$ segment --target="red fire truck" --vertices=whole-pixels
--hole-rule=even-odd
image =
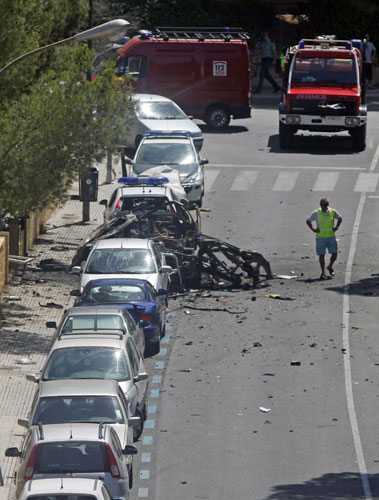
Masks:
[[[365,149],[366,143],[367,109],[365,102],[365,91],[362,79],[362,57],[356,41],[335,40],[333,36],[321,36],[314,39],[304,39],[287,51],[284,73],[283,99],[279,106],[279,132],[280,148],[289,149],[293,144],[295,133],[300,130],[306,130],[314,132],[333,132],[348,131],[352,140],[353,151],[361,151]]]
[[[152,32],[142,31],[118,50],[120,56],[116,63],[118,74],[131,74],[136,77],[134,84],[136,92],[162,95],[175,101],[186,113],[202,120],[216,129],[222,129],[228,126],[231,118],[249,118],[251,113],[250,63],[247,41],[249,36],[239,28],[192,28],[158,27]]]

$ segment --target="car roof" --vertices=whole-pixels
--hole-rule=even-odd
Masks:
[[[130,186],[120,186],[121,192],[121,196],[139,196],[143,197],[150,196],[148,197],[154,196],[167,197],[167,194],[171,193],[171,189],[167,186],[163,185],[161,186],[142,186],[138,187]]]
[[[171,137],[154,136],[152,137],[146,137],[142,139],[140,147],[140,149],[143,145],[148,144],[178,144],[189,143],[193,143],[192,138],[183,136],[177,137],[169,136]]]
[[[145,286],[148,282],[147,280],[130,278],[105,278],[103,279],[98,279],[89,281],[85,286],[85,288],[89,288],[93,286],[110,285],[114,284],[115,285],[130,285]],[[96,309],[102,310],[104,306],[100,306]],[[76,310],[80,308],[72,308]],[[91,308],[94,306],[88,306]],[[119,308],[123,310],[125,309]],[[85,308],[81,307],[83,309]]]
[[[93,379],[66,379],[62,380],[58,380],[44,381],[40,386],[40,391],[39,393],[40,397],[73,396],[102,396],[107,395],[112,396],[117,395],[119,386],[117,381],[113,380],[97,379],[95,384]]]
[[[24,486],[23,493],[31,493],[35,494],[39,493],[44,494],[63,494],[78,493],[89,494],[93,491],[96,491],[104,483],[98,479],[94,479],[78,477],[57,477],[55,478],[47,478],[33,479],[26,482]]]
[[[41,435],[38,426],[34,425],[30,427],[36,435],[40,438],[37,440],[43,443],[55,441],[92,441],[105,442],[101,439],[99,439],[99,423],[63,423],[61,424],[44,424],[42,427],[43,435],[43,439],[41,439]],[[102,435],[105,436],[108,426],[103,424],[103,431]]]
[[[52,353],[54,350],[72,347],[107,347],[119,349],[125,349],[125,340],[120,339],[121,333],[120,335],[107,333],[103,335],[99,333],[94,332],[93,335],[89,334],[83,334],[83,335],[75,333],[76,334],[65,335],[56,340],[52,346],[50,352]],[[124,334],[122,338],[125,338]]]
[[[103,248],[136,248],[147,249],[151,243],[151,240],[147,239],[139,238],[113,238],[107,239],[100,240],[94,245],[94,249]]]
[[[70,316],[95,315],[122,315],[125,311],[125,309],[119,306],[98,306],[94,305],[92,306],[88,306],[74,307],[68,310],[66,314],[67,317]]]
[[[138,93],[133,96],[133,99],[137,99],[141,102],[159,102],[164,101],[169,102],[173,102],[172,100],[166,97],[160,95],[152,94],[151,94]]]

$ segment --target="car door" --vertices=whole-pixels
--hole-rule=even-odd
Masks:
[[[136,323],[126,308],[122,312],[123,317],[128,329],[128,331],[132,337],[140,352],[143,353],[145,348],[145,339],[143,331],[140,325]]]
[[[157,245],[153,244],[152,249],[157,266],[158,270],[157,288],[157,292],[160,289],[168,290],[169,286],[169,280],[170,282],[169,273],[167,272],[161,272],[160,270],[163,265],[166,265],[165,259],[161,252],[157,246]]]
[[[120,387],[118,391],[119,401],[122,409],[123,415],[127,422],[132,413],[130,406],[130,404],[126,398]],[[128,425],[127,430],[127,434],[125,444],[132,444],[133,442],[133,429],[132,427]]]
[[[32,450],[32,430],[28,430],[22,442],[21,449],[20,464],[18,469],[15,474],[16,492],[19,495],[25,483],[24,477],[24,473],[26,465]]]
[[[133,376],[136,376],[140,373],[146,372],[142,358],[139,352],[132,339],[128,338],[126,346],[129,358],[132,366]],[[138,405],[141,411],[144,411],[144,407],[146,402],[146,396],[148,385],[148,380],[143,380],[136,382],[136,385],[138,394],[137,397],[138,401]]]
[[[166,309],[166,305],[167,295],[158,295],[157,291],[154,288],[149,282],[146,282],[146,287],[147,287],[152,298],[157,305],[159,309],[158,310],[160,329],[162,331],[165,323]]]

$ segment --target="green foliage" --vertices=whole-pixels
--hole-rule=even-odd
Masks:
[[[18,101],[8,103],[4,114],[0,115],[0,128],[2,140],[0,144],[0,208],[15,215],[24,215],[33,209],[45,207],[51,202],[63,197],[68,186],[79,172],[102,158],[107,150],[114,151],[121,140],[124,128],[124,120],[130,111],[132,105],[128,99],[130,93],[126,81],[120,91],[120,81],[115,79],[112,67],[108,68],[95,81],[89,82],[83,79],[83,74],[91,66],[94,53],[84,46],[77,48],[66,48],[56,49],[54,63],[34,85],[30,86],[29,92],[21,95]]]

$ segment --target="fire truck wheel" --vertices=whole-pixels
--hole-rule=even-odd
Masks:
[[[281,149],[288,149],[293,143],[294,135],[294,131],[293,127],[286,125],[281,122],[279,122],[279,144]]]
[[[357,152],[362,151],[365,149],[366,145],[366,125],[351,130],[352,146],[353,150]]]
[[[210,108],[207,112],[205,118],[205,122],[210,126],[215,129],[225,129],[229,125],[230,121],[230,113],[227,107],[220,105],[215,105]]]

